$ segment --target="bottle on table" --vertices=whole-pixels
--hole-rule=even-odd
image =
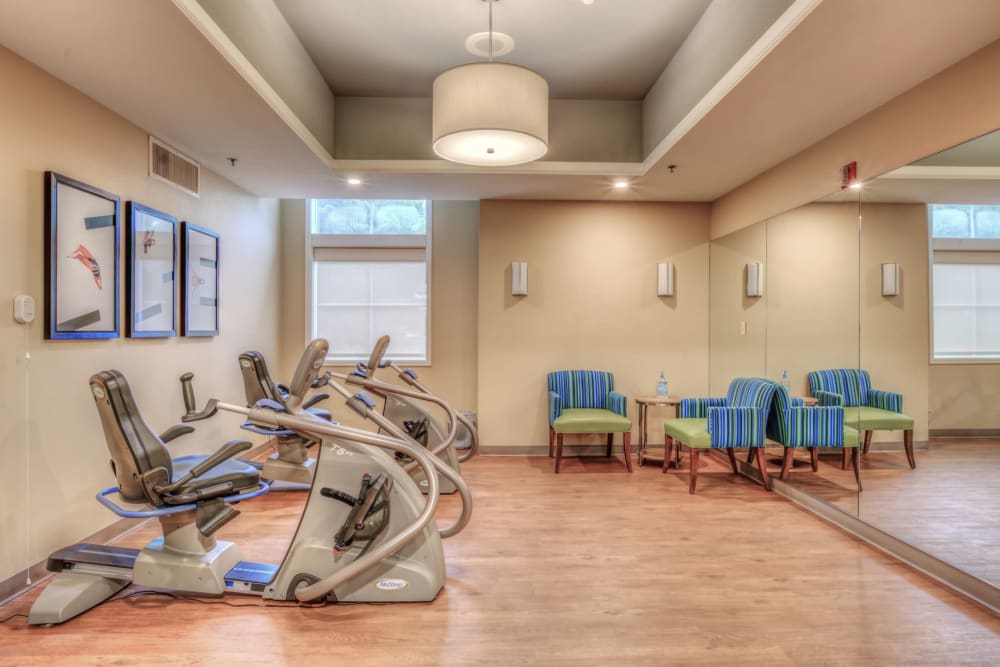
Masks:
[[[657,385],[657,396],[668,396],[668,384],[666,380],[663,372],[661,371]]]
[[[783,387],[790,393],[791,388],[787,370],[782,372],[780,383]]]

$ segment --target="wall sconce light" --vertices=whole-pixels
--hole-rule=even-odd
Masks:
[[[672,263],[657,263],[657,296],[674,296],[674,268]]]
[[[518,262],[516,261],[511,263],[511,292],[512,296],[524,296],[528,294],[528,275],[527,262]]]
[[[761,297],[764,293],[764,267],[762,263],[756,262],[747,264],[747,270],[746,293],[747,297]]]
[[[882,296],[899,296],[900,290],[899,265],[896,263],[882,263]]]

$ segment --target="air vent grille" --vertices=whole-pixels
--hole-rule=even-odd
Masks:
[[[150,136],[150,175],[154,178],[163,181],[195,196],[199,195],[200,164],[186,157],[156,138]]]

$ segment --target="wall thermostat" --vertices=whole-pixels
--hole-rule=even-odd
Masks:
[[[25,324],[33,322],[35,315],[35,302],[32,296],[25,295],[19,295],[14,298],[13,314],[14,320],[18,323]]]

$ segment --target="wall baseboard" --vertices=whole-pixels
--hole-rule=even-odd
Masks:
[[[959,429],[931,429],[929,432],[929,437],[934,438],[993,438],[1000,437],[1000,429]]]
[[[531,456],[548,457],[548,445],[519,445],[515,446],[481,445],[479,449],[479,455],[492,456]],[[563,457],[588,456],[605,456],[606,445],[576,445],[564,443]],[[612,456],[624,456],[623,445],[615,444],[612,448]],[[634,456],[638,450],[638,445],[634,443],[630,446]]]
[[[22,594],[50,576],[46,567],[47,557],[46,559],[35,563],[0,582],[0,606]],[[112,524],[80,540],[80,542],[106,543],[124,536],[146,524],[150,519],[120,519]],[[28,583],[29,575],[31,583]]]

